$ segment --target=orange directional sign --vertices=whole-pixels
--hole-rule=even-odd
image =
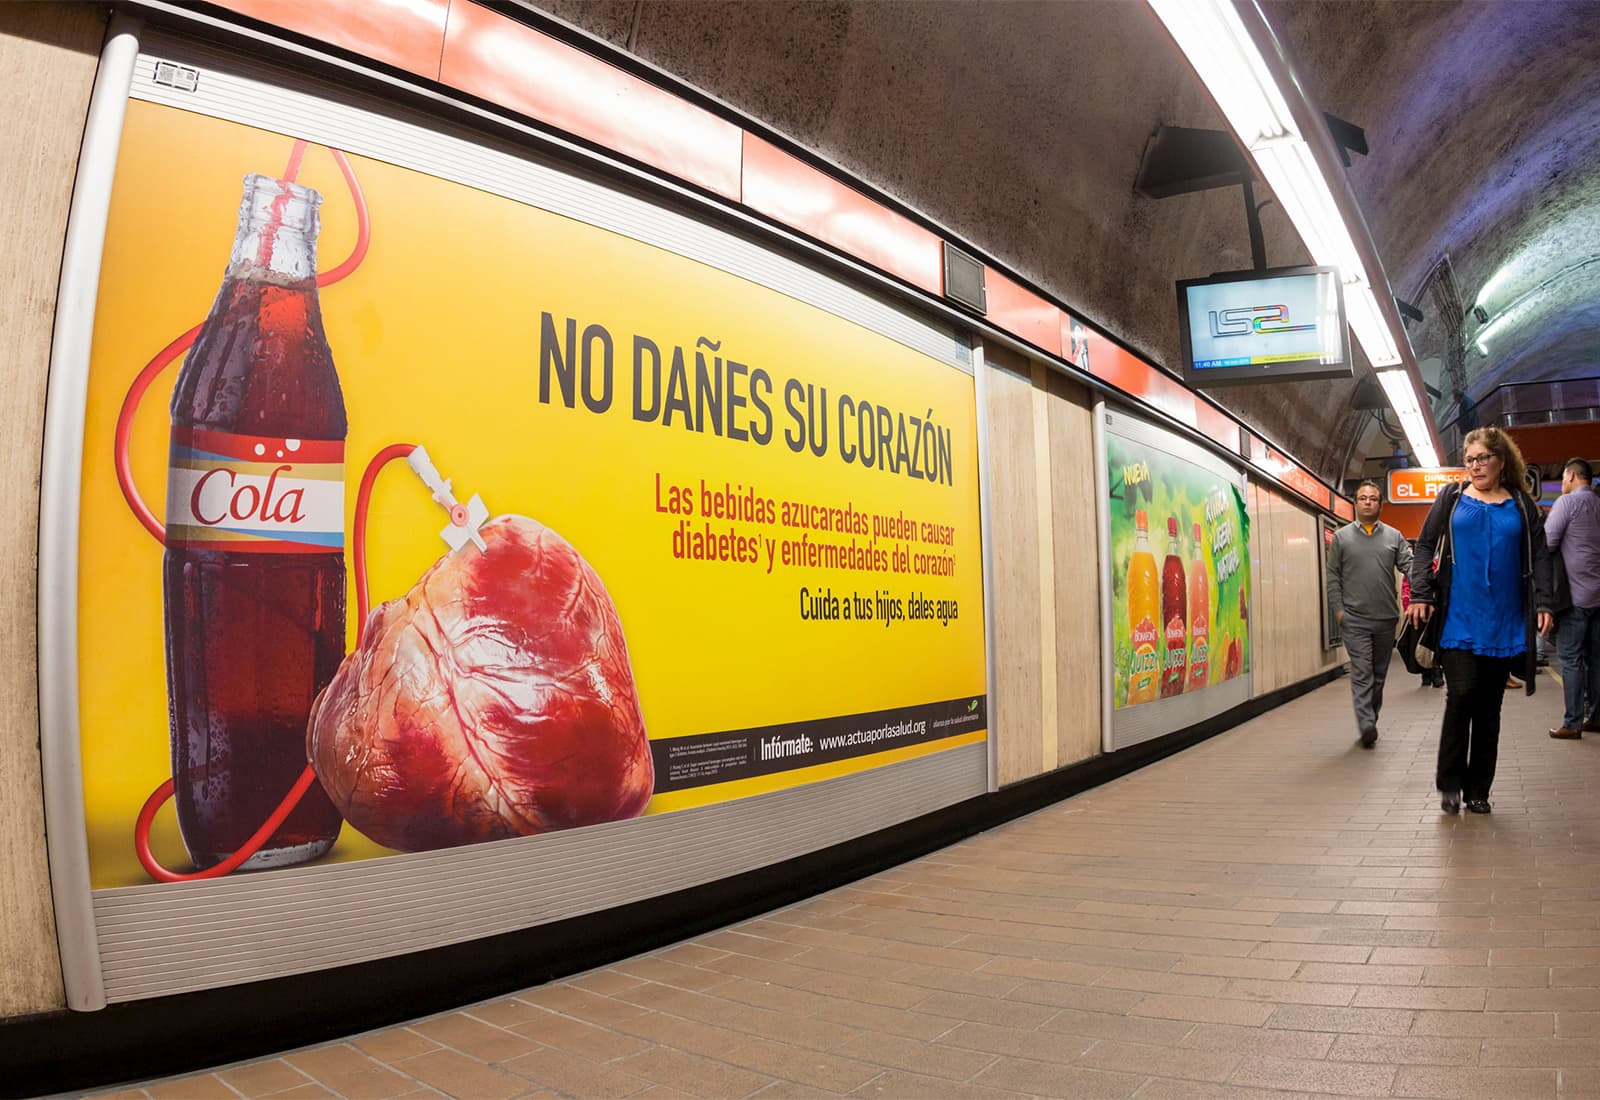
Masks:
[[[1416,468],[1391,470],[1388,474],[1387,500],[1391,503],[1431,503],[1443,487],[1452,483],[1469,480],[1469,474],[1464,467],[1448,467],[1444,468]]]

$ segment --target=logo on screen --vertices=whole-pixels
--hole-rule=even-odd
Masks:
[[[1277,304],[1235,308],[1208,311],[1211,336],[1218,338],[1244,336],[1254,333],[1264,335],[1315,330],[1316,324],[1291,324],[1287,305]]]

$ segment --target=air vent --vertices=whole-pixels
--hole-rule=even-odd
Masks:
[[[944,280],[944,297],[980,314],[986,314],[985,268],[981,262],[947,242],[943,242]]]

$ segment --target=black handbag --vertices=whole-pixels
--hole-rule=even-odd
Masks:
[[[1438,645],[1444,616],[1437,608],[1420,630],[1408,619],[1397,638],[1396,647],[1408,672],[1418,674],[1434,668],[1437,661]]]

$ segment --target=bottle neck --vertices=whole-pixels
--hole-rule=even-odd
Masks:
[[[318,208],[322,197],[315,191],[296,184],[259,175],[246,176],[235,240],[228,268],[229,278],[288,286],[314,285],[316,273],[316,244],[319,226]]]

